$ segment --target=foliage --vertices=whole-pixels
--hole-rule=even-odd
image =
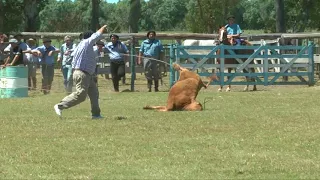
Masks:
[[[165,0],[149,0],[148,2],[142,3],[142,7],[141,16],[142,16],[140,21],[142,29],[147,30],[155,29],[156,24],[154,19],[155,17],[155,12],[160,8],[164,1]]]
[[[155,25],[156,23],[155,29],[163,31],[166,30],[172,30],[177,26],[183,27],[184,25],[184,21],[186,9],[186,1],[184,0],[164,0],[164,2],[154,14],[153,18],[154,20]]]
[[[3,12],[1,12],[3,17],[4,25],[3,30],[1,31],[7,32],[18,31],[22,31],[24,26],[23,23],[23,1],[21,0],[5,0],[3,6]]]
[[[186,16],[186,20],[187,26],[192,32],[211,33],[215,32],[221,25],[225,25],[226,23],[226,18],[228,14],[235,14],[236,11],[237,13],[237,6],[233,6],[240,0],[228,0],[224,1],[216,0],[190,0],[187,6],[188,12]],[[239,19],[238,17],[242,17],[241,16],[237,16],[237,19]]]
[[[134,33],[137,33],[139,29],[139,20],[141,16],[141,5],[140,0],[130,0],[130,4],[129,19],[128,18],[130,29],[131,27],[130,31]]]
[[[294,1],[286,0],[285,3],[287,15],[287,26],[292,29],[293,32],[302,32],[307,28],[311,28],[320,29],[319,15],[320,9],[320,1],[306,0],[300,0]]]
[[[236,16],[236,22],[239,23],[242,29],[264,30],[266,32],[276,32],[276,23],[275,0],[223,0],[151,0],[147,1],[143,0],[122,0],[117,3],[108,3],[108,1],[100,1],[98,24],[108,24],[110,29],[114,32],[129,32],[129,26],[133,27],[134,31],[146,31],[154,29],[160,31],[183,31],[207,33],[212,33],[217,31],[218,27],[226,23],[225,19],[228,14],[232,14]],[[39,17],[34,20],[37,25],[37,31],[74,32],[83,31],[89,29],[92,15],[92,5],[91,1],[85,0],[45,0],[38,3]],[[287,31],[302,32],[311,29],[320,29],[320,21],[318,21],[320,9],[320,1],[308,0],[299,0],[295,1],[289,0],[284,0],[284,14]],[[3,31],[14,31],[23,30],[27,25],[24,13],[16,13],[24,11],[23,2],[28,2],[28,0],[6,0],[1,2],[0,7],[0,25],[2,22],[6,25],[0,28]]]

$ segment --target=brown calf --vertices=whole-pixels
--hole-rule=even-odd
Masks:
[[[210,81],[206,84],[204,84],[199,75],[185,68],[183,68],[177,64],[173,64],[173,68],[178,71],[180,72],[180,76],[178,80],[172,87],[169,92],[169,94],[166,106],[145,106],[144,109],[156,109],[160,111],[177,111],[181,110],[190,111],[199,111],[203,110],[201,103],[197,102],[196,99],[198,93],[202,87],[207,88],[212,81],[218,78],[214,75],[210,77]]]

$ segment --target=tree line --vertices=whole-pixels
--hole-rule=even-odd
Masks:
[[[147,1],[141,0],[121,0],[117,3],[109,3],[105,0],[0,0],[0,32],[15,32],[19,31],[36,32],[79,32],[90,29],[95,30],[103,24],[108,24],[109,28],[112,32],[135,32],[152,30],[161,31],[191,32],[200,33],[215,33],[219,26],[226,24],[226,17],[231,14],[235,16],[242,29],[261,30],[265,32],[301,32],[320,29],[320,1],[318,0],[151,0]]]

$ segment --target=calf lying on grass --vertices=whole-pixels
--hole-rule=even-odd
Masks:
[[[202,87],[207,88],[212,81],[218,78],[217,77],[216,75],[211,76],[209,82],[206,84],[204,84],[199,75],[194,72],[190,71],[187,69],[182,67],[177,64],[173,64],[173,68],[181,73],[178,81],[173,85],[169,92],[169,94],[166,106],[146,106],[142,109],[156,109],[160,111],[177,111],[181,110],[190,111],[199,111],[203,110],[201,103],[197,102],[196,99],[198,93]]]

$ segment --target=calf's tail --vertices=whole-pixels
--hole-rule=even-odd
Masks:
[[[154,106],[146,105],[148,106],[144,106],[143,109],[148,110],[154,110],[154,109],[158,110],[162,110],[166,109],[166,106]]]

